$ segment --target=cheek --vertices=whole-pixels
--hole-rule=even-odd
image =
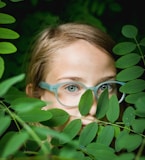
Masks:
[[[46,91],[44,91],[40,98],[41,100],[49,102],[53,102],[55,97],[56,96],[52,95],[54,94]]]
[[[39,98],[42,100],[48,102],[48,103],[49,104],[41,109],[46,110],[54,108],[59,108],[65,111],[70,115],[73,117],[78,117],[79,116],[80,118],[80,114],[78,108],[78,107],[71,108],[67,107],[64,106],[59,103],[56,98],[54,94],[49,92],[44,92],[44,94]]]
[[[60,108],[61,107],[59,103],[57,101],[57,99],[56,99],[54,94],[50,92],[46,91],[43,91],[45,92],[41,95],[40,99],[47,102],[49,104],[46,106],[42,108],[45,110],[47,110],[53,108]]]
[[[44,95],[41,95],[40,99],[44,101],[48,102],[48,104],[45,108],[45,110],[48,109],[55,108],[59,108],[64,110],[69,113],[70,111],[74,110],[74,108],[72,109],[66,107],[60,104],[57,100],[54,94],[55,93],[48,92],[50,91],[46,91],[42,94]]]
[[[64,110],[71,115],[72,119],[80,118],[81,117],[80,113],[78,109],[78,107],[70,108],[65,107]]]

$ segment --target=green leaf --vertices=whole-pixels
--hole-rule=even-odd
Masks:
[[[8,42],[0,42],[0,54],[11,54],[17,51],[17,49],[12,43]]]
[[[19,34],[16,32],[10,29],[6,28],[0,28],[0,38],[3,39],[15,39],[19,38]]]
[[[51,118],[52,116],[52,114],[48,111],[50,110],[44,111],[46,110],[42,110],[42,106],[43,108],[46,104],[45,102],[40,100],[40,99],[24,97],[20,98],[18,98],[13,101],[12,100],[11,107],[12,108],[16,111],[18,116],[26,122],[38,122],[45,121]]]
[[[110,3],[109,4],[110,11],[111,10],[115,12],[121,12],[122,11],[122,7],[118,2],[117,4],[114,0],[114,3],[113,1]]]
[[[0,78],[1,78],[4,72],[4,61],[2,57],[0,55]]]
[[[143,38],[140,42],[139,44],[142,46],[145,46],[145,38]]]
[[[62,141],[70,140],[71,139],[67,136],[69,135],[63,134],[62,134],[59,132],[53,129],[49,128],[45,126],[41,126],[37,127],[39,126],[34,126],[32,129],[35,131],[42,140],[46,140],[50,135],[51,139],[53,136],[53,138],[57,138]],[[58,143],[57,144],[58,146]]]
[[[84,152],[78,151],[71,145],[67,145],[65,146],[59,151],[60,153],[58,157],[60,158],[61,156],[61,160],[77,160],[75,159],[84,160],[89,160],[91,159],[86,159],[84,154],[82,153]]]
[[[15,22],[17,20],[12,16],[4,13],[0,13],[0,24],[10,24]]]
[[[137,133],[143,133],[145,129],[145,118],[138,118],[140,119],[135,119],[132,124],[132,126],[133,130]]]
[[[88,114],[93,104],[93,94],[91,90],[87,90],[81,97],[79,104],[79,110],[81,114],[82,116],[83,114],[83,116]]]
[[[20,2],[25,0],[9,0],[12,2]]]
[[[140,93],[131,94],[126,96],[125,101],[128,103],[135,104],[140,97],[145,97],[145,92],[138,92]]]
[[[132,42],[121,42],[116,45],[115,46],[113,49],[113,52],[117,55],[124,55],[129,53],[135,50],[136,48],[136,44]]]
[[[116,79],[120,81],[128,81],[133,80],[138,78],[143,74],[145,69],[139,66],[134,66],[130,67],[121,71],[117,74]]]
[[[87,153],[90,155],[90,154],[94,156],[96,160],[112,160],[117,156],[114,154],[114,150],[111,148],[103,144],[97,143],[90,143],[86,148]]]
[[[142,137],[140,135],[134,134],[127,134],[129,133],[124,131],[122,132],[121,132],[119,136],[118,136],[116,141],[115,143],[115,147],[117,152],[125,149],[128,151],[126,152],[131,152],[138,148],[142,142]]]
[[[63,130],[61,134],[66,134],[69,138],[69,140],[72,140],[77,134],[78,136],[79,131],[80,132],[82,124],[80,119],[76,119],[72,121],[63,129]],[[61,144],[64,143],[68,142],[65,140],[66,141],[62,141]]]
[[[130,135],[125,137],[124,136],[124,141],[126,141],[127,142],[126,147],[127,151],[130,152],[131,152],[138,148],[142,142],[142,137],[139,135]]]
[[[1,158],[4,151],[5,147],[13,135],[15,135],[16,132],[12,131],[8,131],[10,132],[7,132],[1,137],[0,142],[0,146],[2,146],[4,147],[1,147],[0,152],[0,156]]]
[[[18,98],[27,97],[28,97],[24,91],[18,90],[20,89],[16,86],[12,86],[8,91],[3,97],[10,105],[12,101]]]
[[[34,109],[26,112],[22,112],[18,113],[18,116],[26,122],[40,122],[48,120],[52,117],[52,114],[48,111],[50,110],[45,111],[45,110],[38,109]]]
[[[125,37],[135,39],[138,33],[138,30],[135,26],[131,25],[124,25],[122,28],[122,33]]]
[[[109,146],[111,143],[113,139],[114,135],[114,130],[113,126],[105,126],[98,136],[97,139],[96,143],[97,142],[98,143],[103,144],[107,146]]]
[[[42,126],[38,125],[35,125],[31,127],[33,130],[37,135],[38,137],[39,135],[39,138],[43,141],[47,139],[48,138],[50,138],[48,137],[53,135],[49,134],[49,128],[47,127]],[[51,129],[50,128],[50,130],[51,130]],[[33,140],[32,141],[33,143]],[[34,143],[35,143],[35,142],[34,141]]]
[[[101,16],[104,13],[105,7],[104,3],[100,3],[99,5],[97,3],[93,3],[92,8],[95,5],[95,8],[93,8],[93,12],[96,13],[98,16]],[[98,7],[99,6],[99,7]]]
[[[137,64],[141,59],[141,56],[139,54],[133,53],[129,53],[129,54],[122,56],[115,62],[117,63],[115,63],[117,68],[121,68],[122,69],[130,67]]]
[[[141,117],[145,117],[145,97],[145,92],[143,92],[144,94],[142,95],[140,95],[140,98],[139,96],[135,103],[136,110],[136,114]]]
[[[38,144],[38,142],[32,138],[29,138],[27,142],[26,141],[24,145],[25,149],[25,150],[30,151],[31,151],[32,154],[32,152],[35,153],[33,152],[37,153],[35,152],[39,147],[40,149],[40,144]],[[28,160],[30,160],[25,157],[26,154],[24,153],[25,151],[20,149],[20,150],[17,151],[15,155],[16,158],[17,156],[16,160],[18,158],[19,159],[20,158],[21,160],[25,160],[23,159]],[[48,150],[49,150],[48,144],[47,146]],[[29,158],[29,154],[27,154],[28,156]],[[41,137],[38,138],[41,139]],[[39,136],[38,134],[37,136]]]
[[[121,154],[114,159],[112,160],[134,160],[135,156],[133,153],[124,153],[122,154]]]
[[[141,156],[139,160],[145,160],[145,156],[142,156],[142,158]]]
[[[43,109],[41,108],[47,105],[47,103],[37,98],[26,97],[24,96],[25,97],[20,97],[15,99],[11,102],[11,106],[10,107],[18,113],[22,113],[31,111],[32,110],[39,109],[37,110]]]
[[[123,114],[123,124],[124,122],[125,126],[129,126],[127,127],[131,126],[135,118],[135,111],[133,107],[127,107]]]
[[[113,126],[114,130],[114,135],[115,139],[120,133],[120,129],[121,130],[119,126]]]
[[[2,8],[6,6],[6,3],[5,3],[1,1],[0,2],[0,8]]]
[[[120,91],[123,92],[128,93],[128,94],[140,92],[144,90],[145,88],[145,81],[141,79],[135,79],[137,80],[133,80],[126,83],[125,85],[121,86]]]
[[[99,118],[103,118],[105,115],[109,107],[109,105],[108,92],[106,89],[101,95],[98,100],[97,109],[96,117],[99,119]]]
[[[80,119],[76,119],[67,124],[61,133],[59,133],[60,137],[62,134],[62,136],[61,140],[60,138],[59,141],[54,138],[55,139],[52,139],[51,143],[54,145],[62,145],[62,144],[71,142],[71,141],[75,136],[79,134],[80,130],[81,130],[82,124]],[[65,135],[65,138],[63,138],[64,137]]]
[[[18,132],[20,133],[15,133],[9,140],[6,145],[3,152],[2,157],[6,158],[11,155],[15,154],[18,149],[22,146],[29,137],[28,133],[26,132]]]
[[[68,121],[69,117],[69,114],[63,110],[58,108],[53,108],[55,109],[49,109],[49,111],[52,115],[52,118],[49,120],[45,122],[43,122],[43,124],[49,126],[50,127],[54,127],[59,126],[64,124]]]
[[[11,122],[11,120],[9,116],[4,116],[6,117],[0,117],[0,124],[1,122],[0,129],[0,135],[2,135],[6,130],[9,126]]]
[[[31,4],[34,6],[36,6],[37,5],[39,0],[31,0]]]
[[[0,83],[0,94],[1,98],[5,93],[6,95],[6,93],[9,89],[10,87],[14,85],[14,84],[19,82],[23,80],[25,76],[25,74],[22,74],[18,75],[14,77],[7,79]]]
[[[91,142],[93,143],[88,144],[86,148],[87,150],[87,152],[88,150],[90,154],[92,151],[92,153],[98,150],[107,150],[113,153],[114,153],[114,149],[110,147],[100,143],[95,142]]]
[[[50,160],[92,160],[87,158],[87,156],[86,158],[82,152],[78,151],[73,147],[69,145],[70,146],[66,145],[64,147],[59,150],[59,156],[56,158],[56,156],[54,156],[55,158]]]
[[[113,95],[109,100],[109,106],[108,110],[106,114],[108,120],[112,123],[113,123],[118,119],[120,110],[119,105],[118,99],[117,99],[116,95]]]
[[[96,136],[98,129],[98,124],[95,122],[91,122],[93,123],[90,123],[86,126],[85,126],[81,132],[80,136],[79,137],[79,142],[80,146],[85,146],[89,144]]]

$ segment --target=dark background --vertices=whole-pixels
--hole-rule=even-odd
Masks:
[[[1,12],[9,14],[16,18],[16,23],[3,26],[14,30],[20,34],[20,38],[12,41],[16,46],[18,50],[16,53],[9,55],[2,56],[5,60],[5,70],[2,80],[12,76],[17,75],[20,73],[25,72],[25,66],[27,66],[27,55],[26,53],[29,46],[30,42],[35,34],[44,27],[50,24],[62,23],[75,21],[86,22],[93,25],[98,27],[110,34],[115,41],[118,42],[122,41],[123,38],[121,33],[121,29],[124,25],[129,24],[134,25],[138,28],[140,37],[139,38],[143,37],[145,34],[145,12],[144,1],[138,0],[26,0],[18,2],[12,2],[8,0],[2,0],[8,5],[0,10]]]
[[[118,37],[119,36],[115,36],[114,30],[118,33],[119,33],[122,26],[126,24],[130,24],[137,25],[141,33],[145,33],[145,12],[144,1],[140,0],[24,0],[20,2],[15,3],[7,0],[3,1],[6,2],[7,6],[3,9],[5,12],[9,13],[15,17],[17,21],[16,24],[16,30],[21,32],[24,26],[20,26],[25,20],[30,18],[31,17],[28,17],[40,12],[45,13],[43,12],[52,14],[52,16],[58,16],[59,19],[63,22],[71,21],[75,21],[79,16],[78,13],[82,15],[86,8],[89,16],[89,14],[94,16],[94,18],[99,19],[107,29],[109,33],[113,35],[114,37]],[[100,15],[97,14],[97,10],[98,10],[102,7],[94,7],[96,11],[92,11],[93,6],[95,6],[95,4],[99,4],[101,6],[100,4],[104,5],[104,9]],[[89,21],[89,17],[85,17],[82,21]],[[114,4],[118,4],[118,6],[113,6],[114,10],[109,7]],[[40,15],[39,19],[44,20],[44,19],[43,15],[42,18]],[[31,22],[33,25],[33,18]],[[87,2],[89,4],[84,4]],[[77,11],[80,10],[80,12]],[[35,27],[37,26],[32,26]]]

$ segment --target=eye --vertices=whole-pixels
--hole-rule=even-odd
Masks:
[[[105,83],[107,84],[102,84],[99,88],[98,92],[101,93],[106,89],[107,89],[109,93],[115,92],[113,91],[116,89],[116,85],[111,83]]]
[[[100,86],[99,90],[100,89],[104,91],[105,89],[109,89],[108,90],[112,88],[113,87],[109,84],[102,84],[104,85]]]
[[[69,92],[78,92],[80,87],[74,84],[73,84],[66,86],[65,89],[66,90]]]

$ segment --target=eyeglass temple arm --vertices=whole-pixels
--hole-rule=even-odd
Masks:
[[[39,83],[39,86],[43,89],[50,90],[48,91],[53,91],[54,92],[55,85],[50,85],[42,81]]]

